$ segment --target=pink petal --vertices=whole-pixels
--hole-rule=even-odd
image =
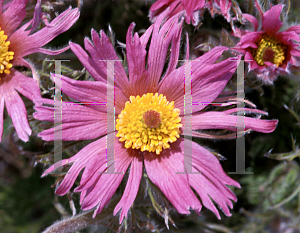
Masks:
[[[227,115],[227,114],[223,112],[219,112],[209,111],[211,112],[197,114],[192,116],[192,126],[193,130],[200,129],[225,129],[233,131],[236,131],[237,119],[242,117],[244,116]],[[274,131],[278,122],[277,120],[264,120],[248,117],[244,117],[244,122],[245,126],[244,130],[250,129],[258,132],[265,133],[269,133]]]
[[[14,65],[18,65],[25,66],[31,69],[32,73],[32,76],[35,81],[39,84],[39,80],[40,80],[39,76],[38,71],[35,67],[33,63],[31,61],[23,59],[23,58],[19,59],[15,59],[14,61]]]
[[[199,201],[191,189],[189,185],[188,176],[184,172],[184,158],[182,149],[180,148],[180,144],[185,139],[179,138],[176,142],[172,143],[170,149],[162,151],[160,155],[154,154],[156,153],[144,152],[144,162],[147,173],[149,178],[163,193],[166,197],[173,205],[179,213],[184,214],[190,214],[189,209],[191,208],[200,211],[201,209],[201,205]]]
[[[61,88],[62,92],[68,96],[83,103],[85,105],[95,109],[101,112],[107,112],[107,84],[103,82],[99,81],[82,81],[74,80],[62,75],[58,75],[57,79],[60,78],[62,86],[61,87],[57,86],[59,88]],[[115,90],[112,86],[108,91],[115,91],[115,100],[116,98],[115,105],[115,114],[119,114],[123,108],[126,102],[126,98],[120,89],[115,86]],[[55,74],[51,74],[52,81],[54,80]],[[114,113],[113,111],[108,113]]]
[[[135,199],[138,192],[140,181],[142,176],[143,166],[143,162],[142,158],[138,156],[139,151],[133,156],[133,160],[131,164],[130,172],[129,176],[124,192],[120,201],[116,206],[113,213],[115,216],[122,207],[122,211],[121,211],[119,223],[121,224],[122,220],[123,220],[124,216],[127,217],[127,213],[129,209],[132,205]]]
[[[300,34],[300,25],[295,25],[291,27],[286,30],[287,31],[293,31],[297,33],[298,34]]]
[[[68,103],[62,102],[62,120],[63,124],[59,126],[42,131],[38,136],[46,141],[50,141],[54,140],[55,135],[54,134],[55,130],[62,130],[62,141],[81,140],[94,139],[103,135],[107,134],[107,122],[114,123],[114,117],[108,114],[100,112],[86,106],[79,105],[72,103]],[[54,105],[54,100],[44,99],[39,100],[35,101],[35,109],[36,111],[33,115],[35,118],[44,121],[49,121],[54,122],[54,108],[48,106]]]
[[[178,16],[175,16],[168,20],[161,26],[163,18],[164,18],[164,14],[159,16],[154,25],[152,37],[148,54],[148,63],[149,81],[148,88],[147,92],[157,92],[156,87],[161,77],[164,66],[164,61],[165,61],[169,45],[172,40],[174,35],[176,35],[181,28],[181,23],[177,23],[178,21]]]
[[[148,74],[145,68],[145,61],[147,52],[146,51],[143,45],[141,44],[140,39],[137,33],[136,32],[133,38],[133,31],[135,24],[133,23],[129,26],[126,38],[126,54],[128,62],[128,66],[129,78],[131,89],[130,93],[134,96],[138,95],[142,96],[141,95],[145,94],[145,86],[147,86],[148,80]]]
[[[205,3],[205,0],[181,0],[181,4],[183,5],[184,9],[186,12],[187,17],[186,18],[186,23],[190,24],[190,20],[192,17],[194,12],[204,7]]]
[[[87,192],[87,194],[84,198],[82,204],[82,209],[87,210],[97,206],[93,215],[94,218],[97,213],[100,213],[105,206],[111,198],[115,192],[121,182],[128,167],[134,158],[130,156],[127,151],[123,146],[123,144],[117,141],[115,144],[115,170],[116,174],[112,174],[106,173],[100,174],[100,177],[94,184]]]
[[[7,10],[3,13],[2,18],[1,26],[1,30],[4,30],[5,34],[10,38],[11,34],[17,29],[25,17],[26,16],[26,12],[25,8],[28,1],[29,0],[22,0],[24,1],[17,0],[13,0],[13,1],[9,6]]]
[[[70,163],[73,163],[72,167],[71,167],[56,191],[57,195],[64,195],[70,190],[74,183],[79,173],[83,168],[89,166],[90,162],[94,162],[94,158],[101,158],[104,162],[105,164],[105,157],[107,156],[97,156],[101,154],[105,154],[106,150],[106,137],[104,137],[92,143],[91,143],[78,152],[77,154],[70,158],[59,161],[54,164],[45,171],[42,176],[43,177],[52,172],[57,168],[58,168]],[[94,163],[95,166],[98,163]]]
[[[34,12],[33,19],[32,27],[30,33],[31,33],[37,28],[39,23],[42,16],[41,6],[42,0],[37,0],[37,4],[36,4]]]
[[[0,102],[0,142],[2,141],[3,129],[3,120],[4,104],[4,99],[5,98],[1,97]]]
[[[172,41],[171,49],[171,53],[169,62],[167,72],[166,70],[165,76],[169,75],[176,67],[178,62],[180,47],[180,42],[181,34],[182,30],[178,30],[177,34],[174,34]],[[188,41],[187,42],[188,44]]]
[[[57,36],[62,33],[66,31],[76,22],[79,17],[79,13],[78,9],[71,9],[71,7],[65,11],[58,16],[47,26],[38,31],[28,37],[29,31],[24,31],[26,28],[19,29],[9,38],[14,49],[14,51],[18,51],[19,56],[23,57],[32,53],[41,52],[40,48],[45,45],[52,40]]]
[[[96,72],[95,76],[94,78],[98,80],[107,80],[107,60],[114,60],[114,67],[115,85],[120,88],[122,88],[123,92],[128,96],[129,84],[127,76],[121,61],[118,61],[119,59],[114,49],[109,40],[109,39],[103,31],[100,31],[100,37],[96,31],[92,29],[91,33],[93,44],[87,37],[84,41],[85,49],[90,53],[91,58],[88,57],[88,62],[91,63]],[[100,79],[96,78],[100,75]],[[85,63],[81,63],[85,66],[86,67]],[[80,60],[80,54],[78,57]],[[75,51],[74,52],[76,55]]]
[[[148,42],[153,30],[153,23],[143,34],[140,39],[141,45],[142,43],[143,48],[146,48]]]
[[[265,31],[274,34],[280,29],[283,24],[280,20],[280,16],[283,5],[279,4],[274,6],[269,10],[267,11],[263,14],[262,23],[262,27],[264,30]]]
[[[16,72],[15,70],[14,75],[10,81],[12,86],[20,93],[32,101],[35,99],[41,98],[40,90],[37,82],[33,79],[25,76],[17,71]]]
[[[72,51],[83,65],[93,78],[98,81],[105,81],[106,75],[104,75],[104,73],[101,75],[98,73],[97,66],[94,61],[94,60],[90,58],[88,54],[83,50],[81,46],[75,43],[69,42],[70,48]]]
[[[157,0],[159,1],[154,2],[151,7],[150,10],[149,17],[152,22],[153,22],[157,19],[156,18],[163,14],[166,9],[169,8],[167,11],[167,17],[171,17],[179,11],[177,10],[183,10],[183,8],[180,0]]]
[[[240,41],[237,45],[236,47],[240,48],[244,48],[244,49],[249,47],[253,48],[257,48],[257,45],[255,44],[260,38],[263,34],[265,32],[259,31],[257,32],[249,32],[243,35]]]
[[[184,101],[183,97],[185,94],[185,98],[189,98],[185,92],[184,82],[188,82],[189,81],[182,78],[185,74],[185,66],[181,66],[181,67],[175,70],[168,75],[163,78],[159,85],[159,93],[160,93],[166,96],[167,100],[174,101],[175,107],[180,109],[182,114],[184,111]],[[203,79],[204,83],[208,82],[207,77],[201,72],[213,63],[221,56],[222,52],[228,49],[227,47],[220,47],[218,46],[202,56],[191,62],[192,66],[192,76],[191,74],[192,82],[192,94],[196,88],[194,85],[194,79],[199,85],[199,80]],[[231,65],[236,65],[238,64],[231,61],[227,63],[230,65],[226,68],[229,70]],[[200,109],[201,107],[193,105],[193,109]],[[213,96],[217,92],[213,92],[208,94]],[[218,78],[217,74],[214,78]],[[207,100],[201,100],[205,102]],[[206,94],[204,92],[204,97]],[[214,99],[209,100],[213,101]],[[194,99],[194,93],[193,96]]]
[[[276,34],[276,35],[279,39],[281,41],[285,44],[290,44],[290,40],[293,40],[299,42],[300,40],[300,38],[298,34],[294,31],[285,31],[281,32]]]
[[[258,22],[256,18],[252,15],[248,14],[243,14],[243,17],[249,21],[254,27],[254,31],[257,31],[258,27]]]
[[[29,139],[28,135],[31,135],[31,130],[28,123],[27,118],[27,112],[24,104],[21,98],[18,93],[14,90],[12,85],[9,81],[8,83],[2,83],[1,88],[2,96],[4,96],[5,103],[7,111],[11,118],[16,131],[19,138],[25,142],[27,142]]]
[[[204,206],[206,207],[216,214],[216,216],[220,219],[219,213],[214,204],[212,203],[211,198],[215,201],[228,217],[231,215],[229,211],[228,206],[231,208],[233,207],[231,200],[236,201],[237,199],[233,192],[225,185],[231,185],[235,186],[239,188],[240,187],[239,183],[229,177],[223,170],[221,165],[218,160],[214,155],[204,148],[200,146],[196,143],[192,142],[193,155],[192,164],[188,164],[193,168],[193,172],[200,172],[200,174],[188,174],[189,178],[189,183],[193,188],[199,195]],[[183,151],[183,142],[181,145]],[[191,155],[184,155],[189,157]]]

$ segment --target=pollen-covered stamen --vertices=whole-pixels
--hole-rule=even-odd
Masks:
[[[180,130],[179,128],[182,127],[179,109],[174,108],[174,102],[168,102],[165,96],[151,93],[147,93],[142,96],[130,96],[130,101],[126,101],[125,107],[119,115],[117,121],[116,128],[118,132],[116,136],[121,138],[119,140],[125,142],[124,146],[127,148],[139,149],[143,151],[155,152],[156,154],[160,154],[162,150],[170,147],[169,143],[175,142],[179,138]]]
[[[274,64],[278,67],[279,66],[284,62],[285,58],[285,54],[286,46],[284,45],[277,39],[268,35],[263,35],[259,41],[257,45],[258,45],[258,48],[254,50],[253,56],[258,65],[265,65],[266,61],[270,62]]]
[[[13,59],[14,52],[10,51],[9,50],[10,41],[6,41],[7,39],[7,35],[5,35],[3,29],[2,31],[0,27],[0,74],[5,73],[5,74],[9,74],[10,73],[10,69],[12,66],[13,65],[9,62]],[[1,76],[0,78],[1,80]]]
[[[161,122],[160,114],[157,112],[153,110],[149,110],[145,112],[143,116],[144,121],[147,126],[147,127],[152,128],[157,128]]]

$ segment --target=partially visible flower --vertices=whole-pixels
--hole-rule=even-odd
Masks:
[[[223,89],[237,68],[237,63],[229,60],[215,63],[227,47],[216,47],[199,58],[192,61],[191,81],[185,74],[185,66],[176,69],[179,53],[182,22],[178,22],[178,14],[162,24],[165,13],[140,37],[133,33],[134,23],[129,27],[126,39],[126,50],[128,66],[128,77],[125,71],[107,36],[101,30],[100,35],[92,29],[92,41],[86,38],[84,43],[89,55],[78,44],[70,43],[71,49],[96,81],[76,81],[61,75],[63,92],[76,101],[95,104],[84,105],[62,102],[62,126],[62,141],[83,140],[101,138],[89,144],[72,157],[58,162],[46,170],[43,176],[47,175],[59,165],[74,163],[56,190],[56,194],[65,195],[72,187],[78,175],[84,169],[79,186],[74,191],[81,192],[80,201],[83,211],[96,207],[93,217],[102,211],[118,188],[129,165],[130,171],[127,183],[121,199],[114,210],[114,214],[120,212],[120,223],[127,214],[136,197],[142,176],[144,166],[149,178],[181,214],[189,214],[191,209],[199,212],[203,205],[215,213],[220,220],[220,214],[212,201],[213,199],[227,216],[231,215],[229,209],[233,207],[232,201],[237,201],[236,197],[226,185],[241,186],[225,174],[217,158],[213,154],[196,143],[182,137],[184,130],[185,117],[191,117],[192,135],[197,137],[201,134],[195,131],[201,129],[224,129],[235,131],[237,119],[243,116],[232,115],[236,110],[222,112],[212,111],[202,112],[206,105],[214,101]],[[34,118],[45,121],[54,121],[53,100],[42,99],[36,101]],[[251,129],[260,132],[272,132],[277,125],[277,120],[264,120],[244,117],[245,130]],[[115,86],[108,86],[106,60],[114,60]],[[107,145],[114,145],[115,175],[105,172],[112,166],[107,153]],[[60,128],[50,128],[38,134],[44,141],[54,141],[54,131]],[[107,94],[110,91],[114,91],[115,110],[106,109]],[[192,114],[185,113],[184,99],[193,99]],[[185,82],[192,82],[192,96],[185,92]],[[170,59],[165,74],[163,72],[169,47],[171,47]],[[108,130],[107,124],[115,124],[116,132]],[[192,147],[187,148],[188,152],[184,155],[184,146],[187,141]],[[193,163],[184,165],[184,156]],[[151,35],[151,40],[148,53],[146,47]],[[190,166],[191,170],[186,173],[186,166]],[[200,196],[202,204],[192,189]],[[258,109],[252,111],[262,113]]]
[[[5,104],[19,138],[24,141],[28,141],[28,135],[32,134],[27,119],[27,114],[25,106],[18,92],[33,101],[36,98],[40,98],[40,90],[37,81],[37,77],[32,64],[23,58],[27,55],[38,52],[51,55],[55,55],[65,51],[68,47],[56,51],[48,50],[42,47],[52,40],[58,35],[69,29],[79,17],[79,13],[77,9],[72,10],[71,8],[65,11],[57,17],[48,25],[42,29],[30,35],[31,31],[28,27],[32,25],[33,19],[19,28],[26,14],[25,8],[28,0],[15,0],[11,2],[6,11],[2,14],[2,5],[3,1],[0,2],[0,73],[0,142],[3,131],[3,113]],[[14,66],[27,66],[33,70],[33,75],[36,80],[25,76],[21,73],[14,69]]]
[[[300,35],[300,25],[293,26],[281,32],[280,29],[283,24],[280,19],[280,15],[283,7],[284,6],[280,4],[271,7],[271,9],[262,14],[262,19],[261,28],[258,27],[259,24],[257,19],[253,16],[248,14],[243,14],[244,18],[248,20],[253,25],[254,29],[253,31],[247,31],[237,30],[234,35],[241,38],[238,44],[233,49],[237,50],[245,54],[245,59],[249,63],[248,70],[252,72],[265,83],[272,84],[275,79],[280,75],[284,75],[291,74],[292,70],[300,66],[300,50],[298,49],[300,40],[299,33]]]
[[[180,12],[184,13],[186,23],[188,24],[192,23],[195,27],[199,23],[200,15],[202,15],[205,8],[209,9],[212,16],[216,13],[223,15],[227,19],[228,23],[231,19],[229,11],[230,11],[232,4],[231,0],[157,0],[151,7],[149,16],[152,21],[155,21],[156,17],[166,9],[170,7],[168,15],[170,17]]]

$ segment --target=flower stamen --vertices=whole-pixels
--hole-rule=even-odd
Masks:
[[[182,127],[180,115],[180,110],[174,107],[174,102],[168,102],[165,96],[151,93],[147,93],[142,96],[130,96],[130,101],[126,101],[125,107],[119,115],[117,121],[116,128],[118,132],[116,136],[121,138],[118,140],[126,143],[123,145],[127,148],[139,149],[142,151],[156,152],[156,154],[160,154],[162,150],[170,147],[169,143],[175,142],[179,138],[180,130],[179,128]]]
[[[10,41],[6,41],[7,39],[7,35],[5,35],[3,29],[2,31],[0,27],[1,32],[0,30],[0,74],[4,73],[6,74],[10,74],[10,68],[12,68],[12,64],[10,62],[13,58],[14,52],[10,51],[9,50]]]
[[[258,48],[254,50],[253,56],[258,65],[262,65],[261,66],[265,65],[266,61],[270,62],[274,64],[278,67],[279,66],[284,62],[285,58],[285,54],[286,46],[285,46],[277,39],[273,37],[267,35],[263,35],[259,41],[257,45],[258,45]]]

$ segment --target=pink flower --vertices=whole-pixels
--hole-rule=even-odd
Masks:
[[[27,114],[25,106],[18,92],[33,101],[36,98],[40,98],[40,90],[36,79],[38,79],[32,64],[23,58],[27,55],[40,52],[46,54],[55,55],[65,51],[68,47],[56,51],[48,50],[42,47],[52,40],[58,35],[69,29],[79,17],[79,13],[77,9],[71,10],[71,8],[65,11],[57,17],[48,25],[42,29],[30,35],[31,30],[26,30],[34,20],[30,21],[19,28],[26,14],[25,8],[28,0],[13,0],[10,4],[5,12],[2,14],[2,7],[3,1],[0,1],[0,56],[0,142],[3,131],[3,113],[5,104],[19,138],[24,141],[28,141],[28,135],[32,134],[27,119]],[[13,68],[15,66],[25,66],[30,67],[33,71],[33,76],[36,80],[25,76]]]
[[[105,60],[120,60],[104,32],[100,31],[100,38],[96,31],[92,30],[92,41],[86,38],[84,43],[89,55],[78,44],[70,43],[71,49],[96,81],[76,81],[61,75],[62,89],[66,95],[82,103],[99,103],[86,105],[62,103],[62,141],[94,139],[107,135],[89,144],[72,157],[58,162],[46,170],[43,176],[51,172],[58,166],[73,163],[68,173],[56,190],[56,194],[63,195],[69,192],[81,170],[84,169],[79,186],[74,191],[81,192],[80,199],[83,211],[96,207],[93,216],[101,212],[116,191],[123,178],[126,171],[130,165],[129,177],[122,198],[113,211],[115,216],[121,209],[120,223],[133,203],[137,194],[142,176],[144,164],[148,177],[163,193],[180,214],[189,214],[191,208],[199,212],[203,205],[215,213],[220,220],[220,215],[211,198],[217,203],[226,215],[230,216],[229,208],[233,207],[231,200],[236,201],[236,197],[226,185],[241,186],[225,174],[217,158],[211,153],[196,143],[180,137],[184,129],[184,98],[191,99],[185,91],[184,82],[185,66],[176,69],[180,42],[182,22],[178,24],[178,16],[174,16],[162,25],[164,16],[160,15],[154,24],[140,37],[136,32],[133,36],[134,23],[130,25],[126,39],[126,47],[128,67],[128,77],[120,61],[114,62],[115,86],[110,89],[115,91],[115,115],[104,104],[107,100],[107,68]],[[195,103],[212,103],[221,92],[237,68],[237,64],[228,60],[215,63],[226,47],[217,47],[192,62],[192,98]],[[205,104],[194,104],[192,108],[192,130],[205,129],[226,129],[235,131],[237,116],[231,115],[235,111],[217,112],[203,112]],[[41,99],[36,102],[34,118],[45,121],[54,121],[53,100]],[[262,120],[245,117],[245,128],[267,133],[275,130],[277,120]],[[107,145],[113,143],[115,152],[114,159],[116,171],[122,174],[107,174]],[[186,158],[193,159],[193,163],[189,164],[193,172],[201,172],[201,174],[184,174],[184,142],[189,142],[192,146]],[[54,127],[39,133],[43,140],[50,141],[54,140]],[[163,76],[163,72],[169,46],[172,47],[168,66]],[[116,131],[107,131],[107,124],[116,124]],[[146,46],[151,35],[150,47],[147,54]],[[195,195],[192,188],[198,193],[203,203]],[[115,141],[107,141],[112,135]]]
[[[168,16],[170,17],[180,12],[184,12],[185,18],[186,23],[188,24],[192,23],[194,26],[198,25],[200,16],[205,8],[208,8],[213,16],[216,13],[222,14],[227,20],[229,22],[231,18],[230,17],[229,11],[231,7],[231,0],[157,0],[151,7],[149,17],[153,22],[159,14],[169,7],[169,11]]]
[[[291,74],[291,71],[299,65],[300,50],[298,48],[300,40],[299,33],[300,35],[300,25],[293,26],[284,31],[279,31],[283,24],[280,20],[280,16],[283,5],[279,4],[274,6],[269,10],[262,14],[262,25],[260,29],[258,27],[258,22],[256,18],[248,14],[243,14],[244,18],[248,20],[254,27],[254,31],[237,31],[236,36],[241,38],[239,43],[233,48],[245,54],[245,60],[253,60],[248,62],[249,64],[248,69],[254,73],[259,78],[266,83],[272,84],[278,75],[284,75]]]

